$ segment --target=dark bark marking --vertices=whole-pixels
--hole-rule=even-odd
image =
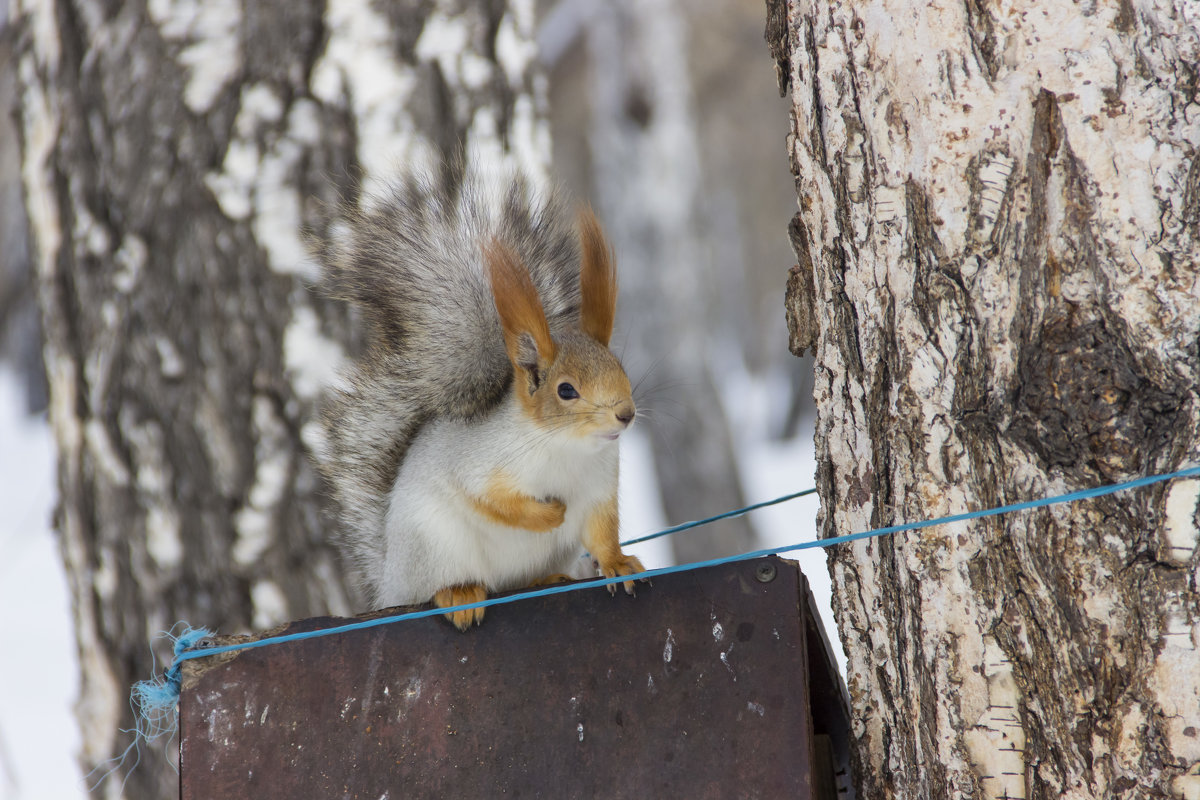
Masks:
[[[1183,224],[1191,233],[1193,237],[1200,239],[1200,151],[1193,149],[1188,156],[1191,162],[1186,177],[1180,211],[1180,218]]]
[[[993,258],[1002,250],[1005,237],[1008,232],[1008,222],[1017,181],[1007,179],[1002,199],[995,210],[992,218],[986,218],[982,205],[985,192],[995,187],[984,184],[981,174],[991,159],[999,157],[1009,158],[1015,163],[1006,149],[993,149],[979,152],[969,160],[965,176],[970,192],[968,201],[969,231],[974,242],[969,251],[978,253],[988,258]],[[991,230],[987,240],[981,240],[979,234],[990,225]]]
[[[640,129],[644,131],[648,129],[654,117],[654,109],[646,88],[640,81],[632,81],[627,89],[622,106],[623,114]]]
[[[864,486],[863,497],[855,499],[860,506],[873,499],[872,524],[875,528],[895,523],[896,504],[891,478],[893,470],[893,440],[898,435],[916,439],[918,448],[922,437],[919,431],[897,431],[895,416],[889,413],[889,393],[893,385],[893,374],[902,374],[895,338],[895,318],[894,301],[889,295],[884,310],[883,328],[889,333],[882,340],[881,357],[876,364],[864,405],[872,451],[871,463],[863,466],[866,474],[861,477],[863,483],[869,483],[869,490]]]
[[[511,148],[510,131],[514,115],[517,92],[509,83],[505,70],[497,62],[495,42],[507,5],[504,0],[492,0],[484,3],[483,37],[481,48],[486,59],[496,65],[494,71],[490,90],[486,96],[486,102],[495,106],[497,113],[497,128],[502,146],[507,151]],[[464,129],[464,141],[467,134]]]
[[[1131,0],[1118,0],[1118,12],[1113,21],[1113,26],[1119,31],[1127,34],[1133,32],[1136,25],[1137,18]]]
[[[244,61],[241,72],[254,77],[256,81],[269,83],[280,94],[285,107],[290,106],[296,91],[304,89],[313,66],[326,40],[322,5],[310,0],[288,4],[286,13],[278,13],[276,6],[259,3],[248,3],[243,6],[243,20],[239,30],[240,48]],[[237,78],[230,82],[233,92],[240,91],[242,84]]]
[[[806,17],[804,30],[805,50],[812,58],[812,109],[814,116],[814,122],[811,133],[811,145],[813,149],[813,160],[819,164],[829,164],[824,137],[824,107],[821,100],[820,83],[816,78],[819,73],[818,52],[815,40],[814,22],[810,17]]]
[[[946,256],[945,249],[937,235],[936,226],[940,221],[932,216],[930,198],[917,182],[910,178],[905,182],[905,214],[909,222],[910,233],[906,248],[913,260],[913,294],[914,304],[923,325],[932,337],[939,327],[934,317],[941,301],[952,302],[959,317],[964,316],[965,296],[958,267]]]
[[[1045,262],[1048,184],[1052,166],[1051,162],[1057,154],[1061,122],[1056,97],[1043,89],[1034,103],[1034,116],[1029,155],[1026,161],[1026,176],[1028,183],[1029,205],[1025,220],[1025,235],[1014,256],[1020,269],[1019,292],[1022,299],[1019,312],[1014,317],[1012,325],[1012,339],[1022,342],[1029,341],[1037,320],[1036,315],[1042,304],[1034,302],[1045,295]]]
[[[820,328],[816,307],[814,266],[809,243],[809,236],[800,214],[796,213],[788,226],[789,239],[798,261],[789,272],[785,297],[785,309],[789,339],[789,349],[795,356],[803,356],[806,351],[811,351],[814,355]]]
[[[787,9],[785,0],[766,0],[766,21],[764,35],[774,66],[780,97],[786,97],[791,87],[791,68],[789,31],[787,23]]]
[[[371,5],[374,11],[388,20],[391,34],[393,52],[400,62],[411,65],[417,63],[416,46],[423,31],[425,22],[434,6],[433,0],[405,0],[398,2],[391,0],[372,0]]]
[[[434,62],[427,65],[428,75],[430,117],[427,121],[430,138],[438,148],[442,163],[448,171],[460,160],[457,156],[465,151],[467,128],[455,118],[453,92],[447,83],[440,65]],[[452,183],[456,185],[460,181],[448,176]]]
[[[835,472],[832,462],[827,453],[819,453],[814,477],[819,496],[823,498],[835,498]],[[834,525],[834,515],[825,511],[820,516],[821,524],[820,538],[831,538],[838,534]],[[826,551],[831,553],[833,557],[840,557],[845,545],[835,545]],[[828,369],[818,364],[814,366],[814,371],[820,369]],[[839,602],[835,594],[834,603]]]
[[[844,290],[844,283],[841,277],[844,272],[844,269],[837,271],[833,281],[834,287],[831,329],[838,332],[837,343],[844,362],[854,381],[861,381],[864,368],[858,334],[859,321],[856,309]],[[840,238],[834,252],[834,257],[840,266],[844,267],[844,257],[840,251]]]
[[[977,63],[987,76],[989,82],[995,80],[999,71],[1000,61],[997,52],[996,35],[992,17],[987,8],[986,0],[965,0],[964,6],[967,18],[967,29],[970,35],[972,53]]]
[[[1143,375],[1121,331],[1112,330],[1101,317],[1081,319],[1079,314],[1069,313],[1050,318],[1031,342],[1021,348],[1018,364],[1019,385],[1014,398],[1015,412],[1009,435],[1032,451],[1048,466],[1076,471],[1088,468],[1099,472],[1107,481],[1142,472],[1168,446],[1181,423],[1186,396],[1160,388]]]
[[[1106,738],[1114,748],[1118,744],[1121,709],[1125,696],[1139,692],[1132,679],[1139,669],[1137,661],[1150,654],[1145,634],[1136,623],[1127,624],[1128,634],[1115,639],[1106,626],[1087,617],[1078,589],[1080,580],[1073,567],[1081,562],[1071,554],[1084,549],[1103,553],[1102,533],[1109,528],[1132,525],[1129,513],[1113,504],[1113,510],[1123,518],[1108,524],[1095,524],[1098,508],[1094,506],[1076,529],[1060,527],[1049,512],[1041,512],[1019,540],[996,539],[989,557],[977,559],[971,565],[971,586],[1002,612],[991,631],[1010,661],[1023,703],[1013,711],[1021,717],[1026,733],[1026,759],[1041,764],[1040,778],[1053,774],[1061,781],[1071,774],[1082,774],[1089,786],[1095,786],[1092,746],[1094,737]],[[1132,610],[1139,601],[1124,590],[1121,605]],[[1066,657],[1047,659],[1044,654],[1061,650],[1066,643]],[[1048,789],[1031,793],[1031,797],[1058,797]],[[1119,667],[1118,656],[1126,663]]]

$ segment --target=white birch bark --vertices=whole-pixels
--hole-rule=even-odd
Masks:
[[[314,398],[350,339],[345,314],[308,291],[315,271],[302,241],[302,228],[323,229],[339,197],[356,197],[364,181],[382,180],[405,163],[465,152],[544,173],[548,147],[532,41],[532,3],[434,2],[417,7],[349,0],[251,3],[150,0],[146,5],[70,0],[16,0],[12,17],[17,30],[23,175],[46,338],[44,346],[61,494],[58,522],[73,601],[82,673],[80,713],[85,771],[125,749],[129,686],[153,672],[147,641],[180,619],[230,632],[348,608],[347,589],[326,536],[319,489],[304,448]],[[173,797],[179,778],[157,754],[145,753],[136,771],[118,770],[94,794],[101,797]]]
[[[789,147],[801,207],[791,230],[799,259],[789,294],[794,350],[815,350],[818,460],[825,536],[1060,493],[1200,463],[1200,161],[1200,109],[1196,94],[1200,9],[1187,2],[1025,2],[941,4],[896,0],[867,4],[784,0],[769,3],[768,37],[794,111]],[[1102,499],[843,546],[834,558],[835,603],[849,667],[861,794],[867,797],[1200,797],[1200,577],[1199,480],[1187,480]]]

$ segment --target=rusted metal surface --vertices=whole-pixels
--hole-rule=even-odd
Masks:
[[[482,626],[461,634],[439,617],[240,652],[217,664],[186,661],[181,709],[181,779],[183,800],[300,798],[545,797],[809,798],[812,744],[807,668],[809,657],[807,584],[792,562],[771,558],[658,578],[634,598],[595,589],[489,608]],[[292,624],[287,631],[329,627],[345,620],[321,619]]]

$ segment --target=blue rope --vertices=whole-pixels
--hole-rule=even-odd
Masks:
[[[944,524],[977,519],[1099,497],[1183,477],[1200,476],[1200,466],[1182,470],[1050,497],[920,521],[895,525],[782,547],[758,550],[725,557],[654,569],[634,574],[562,584],[461,605],[425,609],[322,629],[266,638],[250,642],[189,650],[177,655],[175,665],[187,660],[240,650],[244,650],[373,628],[388,624],[475,609],[508,604],[524,600],[613,585],[630,581],[641,580],[759,558],[780,553],[831,546]]]
[[[816,493],[817,488],[811,488],[798,492],[698,520],[684,523],[646,535],[624,541],[620,543],[623,547],[633,545],[704,525],[724,519],[738,517],[757,509],[781,503],[804,496]]]
[[[1200,476],[1200,466],[1025,502],[1004,505],[987,509],[884,527],[782,547],[763,549],[731,556],[648,570],[635,574],[556,585],[467,604],[408,612],[317,630],[300,632],[240,643],[213,647],[195,647],[199,640],[210,635],[208,630],[188,628],[175,639],[175,661],[162,678],[140,682],[133,687],[133,699],[140,706],[136,735],[150,741],[174,729],[174,720],[164,717],[177,706],[180,691],[182,663],[187,660],[368,629],[394,623],[601,587],[755,559],[775,554],[831,546],[913,530],[1091,499],[1179,478]],[[687,523],[623,543],[632,544],[687,529],[815,492],[811,489],[705,519]]]

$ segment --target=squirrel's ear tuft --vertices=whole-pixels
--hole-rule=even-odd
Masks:
[[[582,260],[581,269],[581,327],[584,332],[607,347],[613,331],[617,294],[617,281],[613,253],[599,222],[590,208],[585,207],[579,212],[578,221]]]
[[[502,328],[509,359],[515,367],[528,373],[531,387],[536,388],[544,371],[556,359],[557,349],[551,336],[541,302],[528,270],[511,247],[497,239],[493,239],[483,246],[484,261]]]

